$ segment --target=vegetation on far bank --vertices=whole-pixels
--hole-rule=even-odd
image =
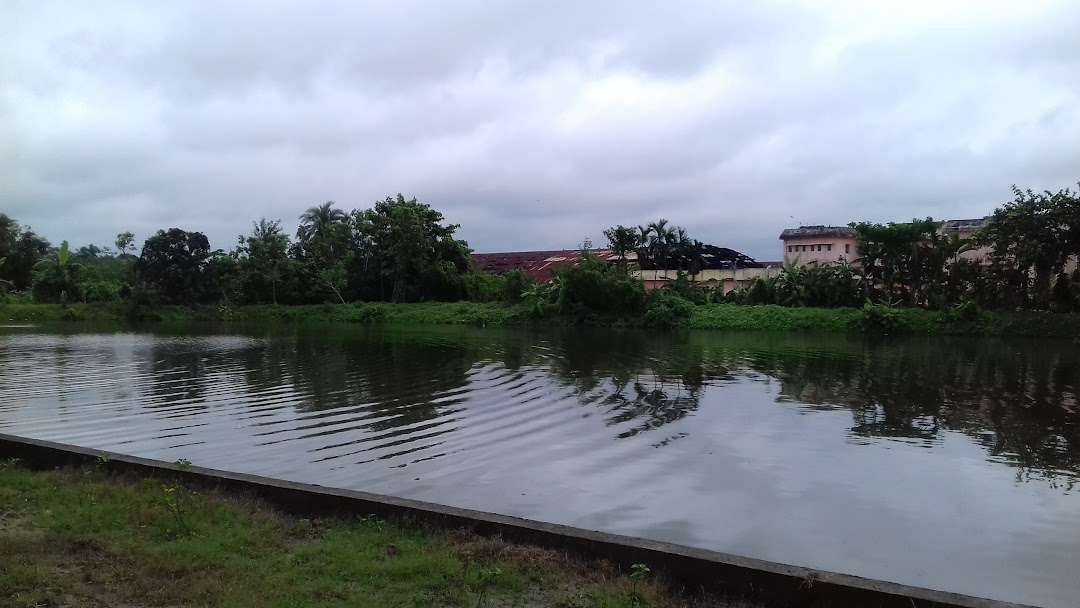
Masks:
[[[778,331],[832,333],[885,333],[893,335],[1001,335],[1075,338],[1080,335],[1080,314],[1025,312],[997,314],[973,308],[958,308],[943,312],[894,307],[834,308],[793,308],[771,305],[706,304],[692,307],[678,325],[685,328],[742,331]],[[498,303],[433,302],[406,304],[377,303],[331,304],[297,306],[253,305],[224,311],[217,307],[186,308],[166,307],[143,311],[141,320],[170,323],[202,322],[275,323],[349,323],[367,325],[466,325],[482,327],[559,326],[578,324],[576,320],[562,317],[534,318],[524,304],[508,305]],[[96,304],[48,305],[24,304],[0,306],[0,323],[50,323],[77,321],[124,323],[128,321],[123,307]],[[587,325],[607,327],[642,327],[645,321],[628,322],[625,318],[596,316],[582,321]]]
[[[833,264],[789,264],[730,292],[695,280],[709,264],[738,269],[754,262],[744,256],[707,261],[705,245],[663,219],[638,227],[615,226],[604,232],[616,260],[610,264],[591,255],[587,240],[578,263],[558,267],[551,282],[539,285],[518,268],[497,276],[473,269],[468,243],[455,237],[458,228],[427,204],[398,195],[349,213],[328,203],[305,210],[293,240],[276,220],[259,219],[231,252],[211,249],[205,234],[177,229],[161,230],[145,240],[138,257],[132,233],[118,234],[115,251],[89,244],[72,251],[65,240],[55,249],[44,239],[0,212],[0,305],[10,319],[45,317],[55,313],[19,310],[22,304],[61,304],[63,318],[123,317],[135,321],[196,315],[204,318],[350,321],[368,323],[465,323],[485,325],[557,324],[841,331],[859,330],[871,333],[1044,333],[1062,335],[1074,324],[1066,318],[1060,328],[1026,321],[1041,314],[1080,311],[1080,269],[1067,272],[1080,253],[1080,192],[1038,193],[1014,189],[1015,199],[999,208],[971,240],[943,233],[941,223],[929,219],[897,224],[855,223],[856,259]],[[677,278],[662,289],[647,292],[634,267],[674,270]],[[988,248],[986,264],[964,258],[963,252],[980,247]],[[723,304],[749,307],[739,311]]]
[[[623,573],[603,562],[585,562],[558,551],[508,543],[463,532],[440,531],[403,521],[387,522],[374,519],[303,519],[289,516],[256,501],[166,479],[109,475],[107,462],[80,469],[30,471],[8,460],[0,468],[0,606],[339,606],[551,606],[567,608],[678,607],[750,608],[748,603],[696,595],[682,597],[661,583],[645,564]]]

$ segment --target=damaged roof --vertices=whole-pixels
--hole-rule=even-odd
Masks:
[[[472,253],[473,266],[479,271],[501,275],[513,269],[520,269],[528,276],[542,283],[550,282],[558,268],[576,262],[582,253],[578,250],[555,250],[549,251],[482,253]],[[616,260],[617,256],[609,249],[589,250],[592,255],[609,262]]]
[[[852,238],[856,237],[856,229],[848,226],[833,226],[815,225],[813,226],[802,226],[798,228],[791,228],[783,230],[779,238],[783,240],[797,238]]]
[[[582,253],[578,250],[555,250],[547,251],[480,253],[472,253],[473,267],[478,271],[501,275],[513,269],[520,269],[528,276],[542,283],[550,282],[556,270],[562,267],[576,262]],[[702,244],[700,249],[701,269],[761,268],[766,266],[739,252],[731,249]],[[646,258],[640,260],[636,252],[630,252],[625,256],[628,263],[637,263],[642,269],[655,270],[659,265],[656,261]],[[603,261],[613,264],[618,262],[618,255],[609,249],[592,249],[590,254]],[[672,269],[679,267],[680,260],[673,256],[665,262]],[[683,269],[691,267],[688,259],[682,259]]]

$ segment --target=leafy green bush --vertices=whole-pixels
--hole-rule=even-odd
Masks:
[[[867,300],[856,319],[856,322],[860,330],[865,333],[893,335],[907,333],[911,333],[913,329],[907,319],[903,316],[902,311],[886,303],[874,304]]]
[[[386,320],[387,312],[384,307],[373,303],[357,303],[352,305],[347,311],[343,311],[346,322],[354,323],[367,324],[369,325],[382,323]]]
[[[636,316],[644,309],[646,297],[644,285],[640,279],[628,275],[583,251],[578,263],[565,266],[559,270],[553,283],[558,294],[557,301],[560,312],[581,319],[586,316],[607,315]]]
[[[649,327],[671,327],[688,326],[695,309],[693,302],[670,290],[658,289],[650,293],[648,297],[648,304],[644,319],[645,325]]]
[[[510,304],[515,304],[523,301],[523,295],[531,286],[535,285],[536,281],[527,275],[520,269],[511,269],[503,275],[504,280],[503,287],[503,300]]]
[[[502,300],[505,290],[505,279],[500,276],[483,272],[470,272],[462,276],[465,284],[467,299],[474,302],[496,302]]]
[[[33,294],[29,291],[10,291],[6,292],[0,292],[0,304],[7,305],[26,305],[33,304]]]
[[[87,302],[108,302],[116,300],[120,298],[122,285],[113,281],[99,280],[89,282],[85,282],[80,285],[84,301]]]

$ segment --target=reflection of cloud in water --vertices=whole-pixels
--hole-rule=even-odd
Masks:
[[[340,327],[257,330],[248,335],[81,334],[72,327],[53,335],[12,328],[0,333],[0,427],[5,431],[279,477],[430,500],[889,578],[963,591],[991,589],[1025,598],[1073,597],[1079,590],[1051,561],[1078,549],[1075,484],[1080,466],[1075,405],[1080,356],[1070,344],[981,340],[913,340],[877,344],[841,336],[590,331],[481,330],[472,328],[380,329]]]

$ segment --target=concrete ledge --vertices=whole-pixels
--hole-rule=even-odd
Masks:
[[[24,466],[40,469],[99,462],[100,457],[107,456],[109,470],[147,475],[180,477],[191,482],[258,497],[287,512],[306,515],[372,515],[387,519],[406,518],[443,528],[472,530],[479,534],[499,536],[508,541],[568,550],[587,558],[606,559],[627,570],[634,563],[644,563],[690,589],[705,589],[796,606],[900,608],[1026,608],[1021,605],[943,592],[749,558],[707,550],[411,500],[350,490],[338,489],[193,466],[180,470],[171,463],[46,441],[0,434],[0,458],[19,458]]]

